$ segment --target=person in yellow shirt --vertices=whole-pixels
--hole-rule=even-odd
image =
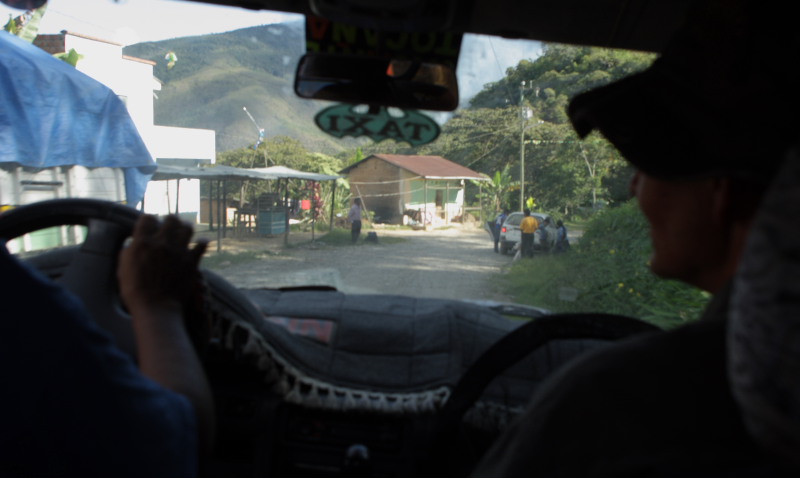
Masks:
[[[531,210],[526,208],[523,212],[525,217],[523,219],[520,224],[521,238],[521,253],[522,257],[533,257],[534,243],[534,232],[538,229],[539,225],[537,219],[533,216],[531,216]]]

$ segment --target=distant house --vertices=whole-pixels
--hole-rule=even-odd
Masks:
[[[379,154],[370,156],[340,171],[340,174],[346,175],[350,185],[351,193],[354,197],[361,197],[367,210],[374,212],[376,221],[389,224],[405,224],[412,222],[427,224],[445,224],[462,217],[464,213],[464,194],[466,181],[487,179],[483,175],[439,156],[397,155]]]
[[[154,62],[124,55],[120,44],[72,32],[64,31],[58,34],[40,34],[33,43],[51,54],[68,52],[73,49],[82,56],[77,65],[77,69],[113,90],[124,103],[150,153],[157,163],[175,166],[194,166],[215,162],[215,134],[214,130],[160,126],[154,124],[154,101],[157,97],[155,92],[161,90],[162,83],[153,76]],[[198,179],[185,179],[179,181],[150,181],[145,196],[145,211],[154,214],[165,214],[178,211],[188,220],[197,221],[200,208],[200,188]]]

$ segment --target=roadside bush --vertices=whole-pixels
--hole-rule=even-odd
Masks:
[[[648,265],[651,249],[647,222],[632,199],[619,207],[606,209],[593,216],[580,240],[568,253],[536,257],[532,260],[519,261],[514,264],[505,278],[507,287],[516,302],[544,307],[557,312],[599,312],[620,314],[640,318],[665,328],[670,328],[698,318],[709,297],[707,293],[679,282],[660,279],[650,272]]]

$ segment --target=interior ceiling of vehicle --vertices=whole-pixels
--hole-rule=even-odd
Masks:
[[[385,29],[407,29],[416,25],[418,29],[443,29],[516,38],[526,38],[542,41],[660,52],[682,23],[694,0],[417,0],[188,0],[206,3],[307,14],[313,13],[341,21],[345,19],[365,27],[381,26]]]

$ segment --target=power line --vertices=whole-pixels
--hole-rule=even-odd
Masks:
[[[406,181],[414,180],[424,178],[421,176],[417,176],[415,177],[398,180],[385,181],[369,182],[358,182],[350,181],[349,184],[356,185],[376,185],[385,184],[400,183]]]

